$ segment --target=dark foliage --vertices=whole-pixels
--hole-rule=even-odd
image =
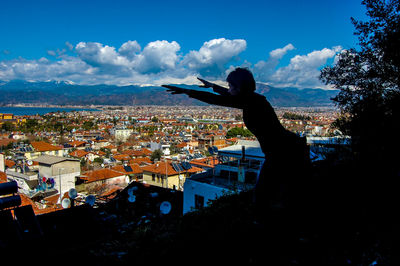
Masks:
[[[371,19],[365,23],[352,18],[355,29],[355,34],[359,39],[360,50],[349,49],[341,53],[335,66],[324,68],[321,72],[321,78],[326,84],[330,84],[341,91],[333,100],[341,108],[343,115],[335,124],[344,132],[348,133],[353,137],[354,149],[360,160],[365,161],[368,166],[371,162],[393,168],[398,160],[399,139],[398,138],[400,115],[400,51],[398,47],[400,47],[400,2],[395,0],[386,1],[382,0],[366,0],[362,2],[367,7],[367,14]]]

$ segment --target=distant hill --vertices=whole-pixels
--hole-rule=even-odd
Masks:
[[[8,82],[0,81],[0,105],[24,103],[37,104],[76,105],[173,105],[206,105],[201,102],[183,95],[171,95],[165,91],[163,87],[150,86],[144,87],[138,86],[92,85],[78,85],[65,82],[31,82],[18,80]],[[331,98],[337,94],[338,91],[317,89],[277,88],[261,84],[257,84],[257,92],[266,96],[273,106],[283,107],[326,106],[332,105]],[[200,89],[196,86],[183,86],[187,88]]]

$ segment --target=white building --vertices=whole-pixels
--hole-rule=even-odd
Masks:
[[[125,141],[130,137],[133,132],[133,129],[119,128],[118,128],[111,130],[110,134],[114,134],[115,140],[120,141]]]
[[[257,180],[258,175],[265,158],[257,141],[239,141],[239,143],[219,150],[217,156],[219,160],[219,164],[214,168],[202,173],[196,174],[186,180],[184,184],[183,211],[184,214],[207,205],[209,200],[213,200],[225,193],[237,192],[247,190],[253,188]]]
[[[150,144],[150,149],[153,153],[156,150],[161,150],[163,153],[163,155],[168,156],[170,155],[170,144],[159,142],[155,142],[151,141]]]
[[[0,170],[1,172],[5,172],[5,158],[3,153],[0,153]]]
[[[39,177],[43,182],[43,178],[48,179],[54,179],[54,188],[59,192],[64,193],[75,187],[75,183],[76,177],[80,175],[80,160],[76,159],[64,157],[52,156],[46,155],[33,160],[39,163]]]

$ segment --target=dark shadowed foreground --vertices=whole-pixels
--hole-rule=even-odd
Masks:
[[[74,263],[74,265],[125,265],[167,263],[185,264],[190,263],[235,263],[273,265],[398,265],[398,252],[393,250],[392,243],[399,239],[399,221],[395,214],[394,203],[394,186],[387,183],[377,182],[368,182],[367,173],[363,173],[357,166],[345,164],[331,164],[326,163],[314,167],[309,179],[300,189],[304,196],[300,201],[302,207],[294,213],[290,211],[275,212],[266,209],[267,220],[264,225],[256,222],[251,192],[224,196],[213,202],[211,206],[183,216],[178,215],[153,218],[138,224],[133,222],[135,213],[125,208],[115,208],[116,202],[109,206],[104,206],[97,209],[83,208],[73,213],[60,212],[58,219],[64,219],[64,227],[41,223],[43,228],[51,232],[44,238],[28,240],[14,243],[2,249],[5,256],[19,262],[29,262],[38,261],[42,264],[52,264],[56,261]],[[387,180],[382,172],[379,180]]]

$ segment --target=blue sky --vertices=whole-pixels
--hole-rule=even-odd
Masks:
[[[322,87],[317,77],[321,67],[334,61],[335,56],[344,49],[356,47],[357,40],[349,17],[365,20],[365,9],[360,0],[320,1],[316,0],[302,1],[297,0],[263,1],[248,0],[244,1],[129,1],[115,0],[111,1],[41,0],[32,1],[2,0],[0,4],[0,80],[22,79],[36,81],[63,80],[81,84],[111,84],[124,85],[131,84],[196,83],[195,77],[200,76],[213,80],[222,80],[233,67],[245,66],[250,68],[258,81],[275,86]]]

